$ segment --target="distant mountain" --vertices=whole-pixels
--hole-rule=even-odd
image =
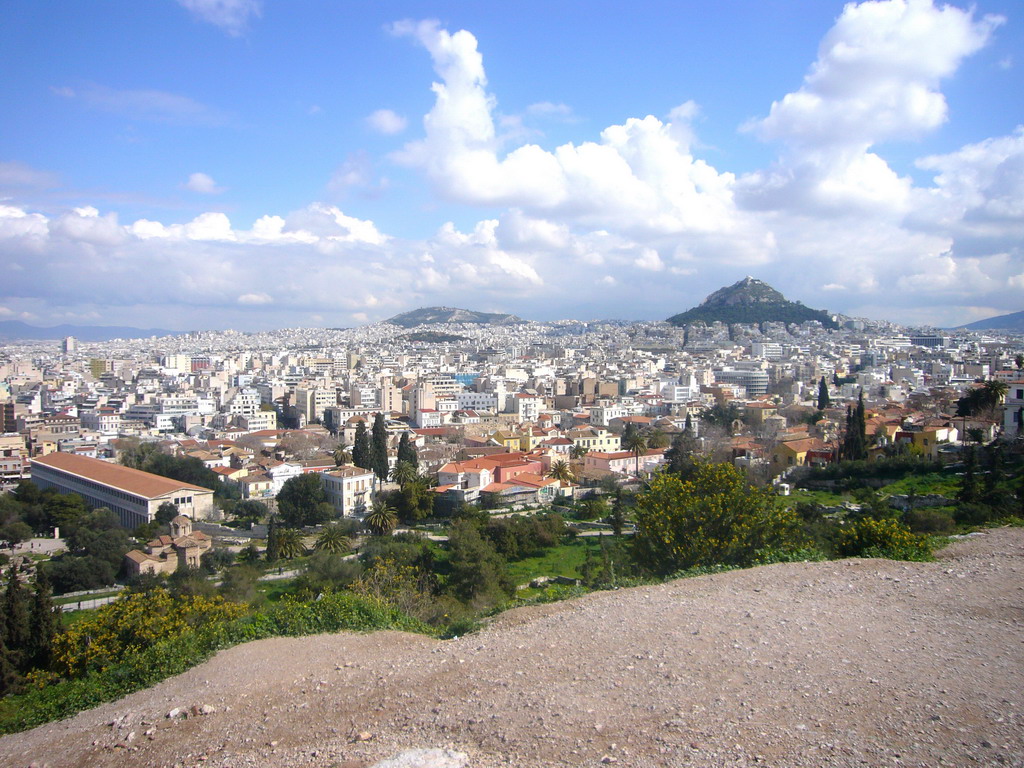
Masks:
[[[478,312],[464,309],[445,307],[428,307],[402,313],[391,318],[386,322],[406,328],[411,328],[421,325],[431,325],[451,323],[457,323],[487,325],[509,325],[524,322],[521,318],[510,314]]]
[[[92,342],[107,341],[118,338],[128,339],[158,336],[180,335],[185,332],[162,329],[142,329],[133,327],[113,326],[78,326],[65,324],[51,327],[35,327],[19,321],[0,321],[0,340],[57,340],[72,336],[81,341]]]
[[[709,324],[715,322],[753,324],[767,322],[801,323],[808,321],[817,321],[827,328],[837,328],[837,324],[827,312],[806,307],[802,303],[789,301],[779,292],[764,282],[751,277],[747,277],[733,285],[722,288],[709,295],[699,306],[669,318],[668,322],[677,326],[699,323]]]
[[[1017,332],[1024,332],[1024,311],[997,316],[974,322],[960,327],[971,331],[994,330],[1007,330]]]

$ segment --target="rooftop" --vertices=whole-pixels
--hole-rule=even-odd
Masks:
[[[140,496],[151,498],[162,496],[183,490],[213,494],[212,490],[120,465],[71,453],[56,452],[45,456],[32,459],[32,463],[54,468],[110,487]]]

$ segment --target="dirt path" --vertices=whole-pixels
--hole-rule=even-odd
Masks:
[[[361,768],[411,747],[449,747],[469,755],[468,766],[896,766],[1024,765],[1024,529],[1002,529],[956,542],[935,563],[917,564],[870,560],[778,565],[629,590],[593,594],[569,602],[508,612],[480,633],[446,643],[404,633],[348,634],[262,641],[230,649],[184,675],[63,722],[0,739],[0,766],[312,766]],[[205,706],[210,714],[168,720],[169,710]]]

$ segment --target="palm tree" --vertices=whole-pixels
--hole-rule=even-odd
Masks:
[[[404,461],[400,461],[396,463],[395,467],[392,471],[392,480],[404,488],[405,485],[418,479],[418,474],[416,469],[410,462]]]
[[[635,460],[635,474],[639,479],[639,458],[642,453],[646,452],[647,448],[647,440],[645,436],[638,431],[633,431],[629,434],[624,436],[623,447],[634,454]]]
[[[305,549],[302,534],[297,528],[283,528],[278,531],[277,536],[278,554],[280,558],[290,560],[305,554]]]
[[[333,459],[335,462],[336,466],[340,466],[351,463],[352,460],[350,447],[347,444],[343,438],[333,452]]]
[[[347,554],[351,549],[351,541],[342,528],[336,524],[332,524],[324,527],[317,538],[315,545],[315,550],[326,552],[330,554]]]
[[[378,498],[374,500],[371,512],[365,517],[363,522],[370,531],[376,535],[382,536],[390,534],[397,525],[397,514],[395,510],[386,503],[383,499]]]
[[[667,436],[662,430],[655,428],[648,433],[647,441],[648,447],[653,449],[662,448],[666,448],[669,444],[669,440]]]
[[[588,449],[584,447],[578,445],[574,445],[570,450],[570,458],[573,460],[578,460],[584,458],[588,451]]]
[[[984,383],[982,389],[984,393],[984,401],[990,408],[995,408],[1002,404],[1008,392],[1009,388],[1008,384],[1004,381],[994,379],[990,379]]]
[[[563,460],[559,460],[552,463],[551,468],[547,474],[547,477],[558,480],[559,482],[568,484],[574,481],[575,477],[569,462]]]

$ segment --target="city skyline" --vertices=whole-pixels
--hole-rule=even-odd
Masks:
[[[0,297],[0,318],[44,326],[60,324],[258,329],[371,323],[417,307],[439,305],[513,313],[531,319],[665,319],[749,273],[811,307],[913,325],[953,326],[1019,310],[1024,277],[1024,85],[1016,58],[1024,48],[1019,7],[1005,0],[943,6],[926,1],[639,4],[626,16],[605,5],[523,3],[514,8],[386,3],[356,10],[325,2],[171,0],[143,5],[122,2],[83,6],[42,1],[8,3],[0,43],[10,54],[10,76],[0,89],[7,118],[0,127],[0,259],[8,279]]]

